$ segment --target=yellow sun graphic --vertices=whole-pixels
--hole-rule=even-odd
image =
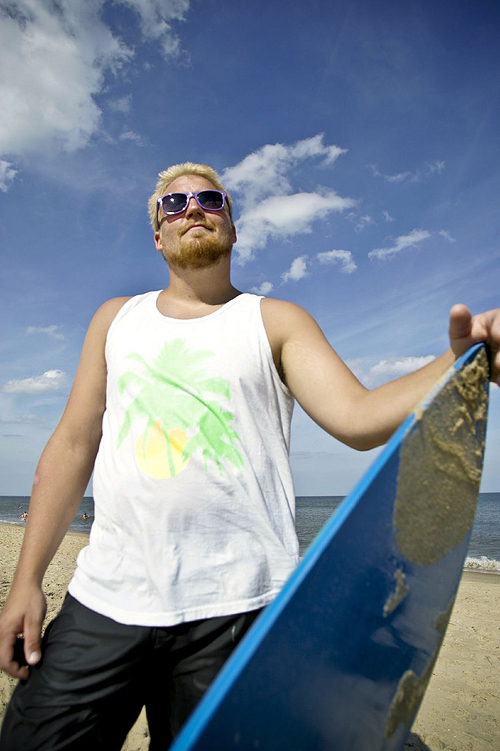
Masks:
[[[189,461],[189,456],[185,460],[182,455],[183,450],[188,441],[185,431],[179,428],[170,429],[165,432],[162,428],[161,420],[156,420],[146,433],[142,434],[136,444],[135,455],[138,463],[143,472],[156,479],[166,479],[174,477],[186,467]]]

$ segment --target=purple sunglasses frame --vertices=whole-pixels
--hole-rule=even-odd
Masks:
[[[159,209],[161,205],[164,215],[171,216],[184,212],[187,208],[191,199],[194,198],[199,206],[205,211],[223,211],[227,200],[227,192],[212,188],[208,189],[203,189],[199,191],[193,192],[173,191],[175,192],[165,194],[157,199],[156,206],[156,223],[159,228]],[[219,209],[209,209],[203,206],[198,197],[203,192],[215,192],[222,196],[223,200],[222,205]],[[162,202],[168,195],[180,194],[186,196],[186,203],[183,208],[176,211],[166,211],[163,209]]]

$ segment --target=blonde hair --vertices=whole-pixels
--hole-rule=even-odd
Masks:
[[[181,176],[188,175],[195,175],[203,177],[210,181],[216,188],[227,193],[227,206],[229,216],[232,222],[232,199],[220,180],[216,171],[207,165],[190,162],[186,162],[174,165],[158,174],[158,180],[154,192],[148,200],[148,209],[151,225],[156,233],[159,229],[157,218],[157,199],[166,193],[169,185],[176,179]]]

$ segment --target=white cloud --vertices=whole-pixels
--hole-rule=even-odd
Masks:
[[[4,160],[0,160],[0,191],[7,192],[14,178],[18,171],[14,169],[12,164]]]
[[[12,0],[1,7],[0,42],[0,69],[7,72],[0,85],[0,154],[21,162],[34,154],[48,154],[62,151],[73,152],[87,145],[92,137],[102,129],[102,112],[93,97],[103,92],[105,75],[110,71],[117,74],[120,68],[134,56],[121,38],[114,35],[101,16],[105,0],[60,0],[56,3],[37,0]],[[179,52],[179,41],[169,22],[182,20],[189,6],[189,0],[115,0],[116,4],[126,5],[138,13],[144,39],[158,41],[165,56],[176,56]],[[14,175],[11,162],[2,162],[0,168],[0,189],[6,191]],[[114,101],[115,110],[125,111],[129,101],[126,96]]]
[[[407,248],[414,247],[419,243],[428,238],[431,237],[431,233],[426,230],[413,229],[408,235],[397,237],[395,243],[392,247],[374,249],[367,254],[371,258],[377,258],[383,260],[390,258]]]
[[[44,420],[36,415],[32,414],[24,414],[19,416],[10,418],[0,415],[0,424],[43,424]]]
[[[249,155],[236,165],[225,170],[222,177],[223,181],[229,189],[242,194],[240,199],[245,208],[270,195],[287,194],[293,192],[288,175],[293,166],[307,159],[323,157],[323,165],[330,165],[342,154],[347,151],[334,145],[328,146],[323,143],[323,134],[319,134],[310,138],[302,140],[288,146],[281,144],[267,144]]]
[[[385,221],[389,223],[389,222],[393,222],[395,221],[394,217],[392,217],[388,211],[383,211],[383,216]]]
[[[332,250],[330,251],[321,252],[317,254],[317,258],[321,264],[333,264],[340,263],[341,267],[340,269],[341,273],[351,274],[358,268],[353,258],[351,251],[343,250]]]
[[[320,218],[324,218],[329,212],[340,212],[353,205],[354,200],[340,197],[336,192],[331,191],[322,195],[318,193],[297,193],[293,195],[271,196],[264,200],[259,204],[243,212],[238,221],[238,242],[235,248],[238,252],[240,262],[244,262],[253,258],[254,251],[265,246],[269,238],[285,238],[300,233],[311,232],[313,222]]]
[[[127,140],[135,142],[138,145],[142,145],[143,141],[142,137],[134,131],[128,130],[130,131],[125,131],[119,136],[119,140],[125,141]]]
[[[102,89],[104,71],[121,66],[132,54],[99,18],[102,2],[83,3],[76,0],[50,5],[33,0],[15,0],[6,8],[0,27],[0,68],[9,71],[9,76],[3,78],[0,94],[2,104],[0,118],[0,152],[19,156],[31,151],[41,151],[50,146],[72,151],[84,146],[99,126],[101,112],[92,97]]]
[[[296,258],[292,263],[289,270],[282,274],[283,283],[290,281],[298,281],[306,276],[307,258],[307,254]]]
[[[122,97],[114,99],[109,100],[107,106],[113,111],[122,113],[126,113],[130,111],[132,102],[132,96],[133,95],[129,94]]]
[[[443,161],[435,161],[437,162],[429,163],[427,165],[427,174],[431,174],[436,172],[439,174],[444,171],[445,167],[445,162]]]
[[[370,379],[386,378],[387,379],[399,377],[412,372],[426,365],[434,360],[436,356],[431,355],[420,357],[408,357],[390,358],[386,360],[382,360],[378,363],[370,368],[369,375]]]
[[[292,158],[299,160],[320,156],[324,158],[323,165],[331,165],[341,155],[347,153],[347,149],[343,149],[335,145],[327,146],[323,143],[324,134],[317,134],[317,135],[297,142],[289,148]]]
[[[437,233],[445,239],[450,243],[455,243],[456,239],[452,237],[450,233],[445,230],[441,230]]]
[[[1,392],[15,394],[35,394],[59,391],[66,386],[67,380],[66,373],[56,369],[47,371],[41,375],[19,380],[10,380],[1,388]]]
[[[291,177],[292,169],[306,160],[319,158],[321,166],[330,166],[345,150],[333,145],[328,147],[323,140],[323,134],[299,141],[291,145],[268,144],[250,154],[235,166],[227,168],[222,175],[222,179],[242,207],[242,211],[237,221],[238,231],[238,243],[235,249],[242,263],[252,258],[255,250],[264,247],[270,238],[285,238],[299,233],[310,232],[312,223],[333,211],[342,211],[355,205],[356,201],[349,198],[343,198],[332,190],[318,188],[314,193],[294,192]]]
[[[59,332],[59,326],[55,325],[50,325],[46,327],[42,327],[28,326],[26,329],[26,334],[31,335],[37,334],[41,334],[49,336],[56,339],[63,340],[65,339],[64,335]]]
[[[240,200],[243,205],[250,205],[267,196],[279,193],[287,193],[292,189],[286,173],[290,170],[292,160],[290,156],[289,148],[281,144],[268,145],[250,154],[235,166],[228,168],[223,172],[222,179],[231,191],[241,194]]]
[[[372,388],[390,380],[400,377],[417,370],[423,367],[435,359],[435,355],[430,355],[419,357],[393,357],[381,360],[374,365],[368,368],[365,358],[350,359],[345,361],[348,366],[357,378],[368,388]]]
[[[445,168],[445,161],[437,161],[435,162],[426,164],[425,168],[391,174],[386,174],[379,171],[376,165],[369,165],[372,170],[374,177],[381,177],[387,182],[392,183],[415,182],[419,182],[424,178],[435,173],[440,174]]]
[[[140,21],[141,31],[144,39],[150,41],[159,41],[165,58],[178,56],[181,51],[179,36],[172,30],[172,21],[183,22],[190,5],[190,0],[115,0],[115,2],[129,7],[138,13]]]
[[[271,282],[265,282],[262,283],[259,287],[252,287],[250,291],[255,294],[260,295],[267,295],[273,290],[274,286]]]
[[[375,224],[375,223],[371,216],[367,215],[361,217],[355,227],[355,232],[359,233],[359,232],[363,231],[365,227],[371,224]]]
[[[388,182],[393,183],[400,183],[406,181],[412,177],[412,172],[403,172],[390,175],[380,172],[375,165],[370,165],[374,176],[377,177],[381,177]]]

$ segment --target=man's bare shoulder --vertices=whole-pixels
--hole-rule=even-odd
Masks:
[[[261,309],[264,326],[272,349],[275,362],[281,362],[284,345],[300,340],[304,341],[323,336],[321,330],[316,322],[309,313],[297,304],[273,298],[263,298],[261,302]]]
[[[261,302],[261,309],[263,318],[266,328],[270,327],[284,330],[310,324],[315,324],[314,319],[305,309],[294,303],[273,298],[263,298]]]
[[[264,297],[261,302],[261,307],[263,314],[273,318],[288,318],[290,317],[295,318],[310,317],[309,313],[302,307],[294,303],[287,301],[274,298]]]
[[[107,330],[118,313],[126,302],[131,299],[131,296],[124,296],[122,297],[117,297],[109,299],[100,306],[93,317],[91,325],[95,328],[104,328]]]
[[[104,352],[104,346],[110,326],[118,313],[126,302],[132,298],[128,297],[118,297],[107,300],[99,307],[93,317],[89,325],[85,339],[84,348],[84,352],[89,349]]]
[[[123,306],[123,305],[131,299],[131,296],[123,296],[109,299],[102,304],[98,309],[96,313],[99,317],[108,318],[114,318],[119,311]]]

